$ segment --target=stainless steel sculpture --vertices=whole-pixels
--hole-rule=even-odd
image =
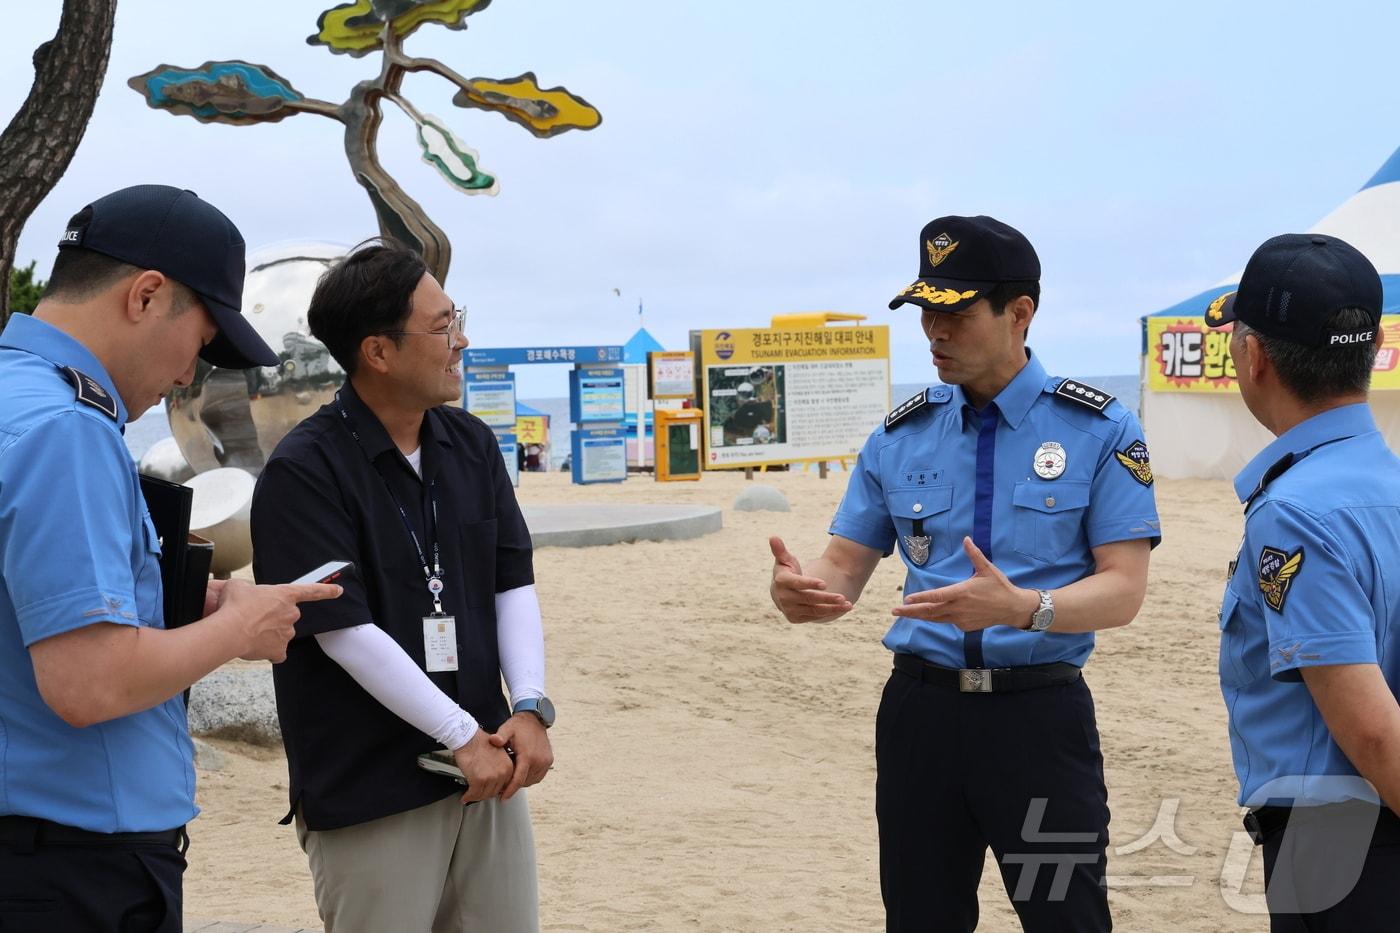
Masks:
[[[198,473],[222,467],[238,467],[257,474],[278,442],[292,427],[329,400],[345,376],[323,345],[310,336],[305,314],[318,277],[348,249],[342,245],[319,243],[283,243],[250,253],[244,291],[244,311],[262,338],[279,354],[279,365],[243,371],[218,368],[200,361],[192,385],[169,394],[167,412],[173,436],[189,465]]]
[[[127,82],[146,97],[149,106],[209,122],[243,125],[278,121],[303,112],[332,118],[344,124],[344,148],[356,180],[365,188],[378,218],[381,233],[419,251],[440,282],[447,280],[451,251],[447,236],[379,164],[375,146],[382,119],[380,101],[395,103],[415,123],[422,156],[456,190],[469,194],[496,194],[497,178],[479,169],[476,152],[455,136],[440,119],[421,112],[399,93],[404,75],[410,72],[429,72],[445,78],[459,89],[452,102],[458,106],[497,112],[543,139],[574,129],[588,130],[600,125],[601,115],[590,104],[561,87],[541,89],[533,72],[506,79],[465,78],[435,59],[409,57],[403,50],[403,40],[422,24],[434,23],[465,30],[467,17],[486,8],[492,0],[356,0],[325,11],[308,43],[358,57],[377,50],[384,56],[379,77],[357,84],[342,105],[308,98],[268,67],[237,60],[211,62],[191,70],[164,64]]]

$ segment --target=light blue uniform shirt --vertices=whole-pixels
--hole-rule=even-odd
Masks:
[[[81,729],[65,724],[40,697],[28,648],[38,641],[98,622],[163,627],[158,538],[140,491],[137,472],[119,430],[127,415],[109,375],[87,348],[52,326],[17,313],[0,336],[0,814],[37,817],[97,832],[156,832],[183,825],[195,816],[193,750],[180,695],[148,710]],[[60,365],[79,370],[107,392],[116,418],[80,401]]]
[[[903,592],[910,594],[963,581],[973,574],[961,540],[969,535],[1016,586],[1041,589],[1064,587],[1094,572],[1092,547],[1146,537],[1155,545],[1161,539],[1147,451],[1137,419],[1116,400],[1098,410],[1079,399],[1107,398],[1089,388],[1072,399],[1054,393],[1066,380],[1050,377],[1029,350],[1027,363],[991,403],[986,421],[978,417],[958,386],[929,387],[920,408],[891,427],[879,426],[863,447],[829,532],[889,554],[896,546],[908,569]],[[885,647],[947,667],[1011,667],[1062,661],[1082,665],[1093,649],[1094,634],[1033,633],[999,625],[981,635],[982,664],[969,655],[961,629],[949,624],[899,617],[884,638]],[[1058,445],[1063,471],[1051,479],[1037,475],[1035,460],[1055,453],[1047,444]],[[930,540],[926,559],[919,564],[919,547],[909,547],[916,520]]]
[[[1377,663],[1393,692],[1400,683],[1400,644],[1395,637],[1400,620],[1400,584],[1393,580],[1400,565],[1400,460],[1388,449],[1366,404],[1330,409],[1295,426],[1259,453],[1235,479],[1235,489],[1246,506],[1245,534],[1221,607],[1220,681],[1229,717],[1231,746],[1243,805],[1258,806],[1273,800],[1284,804],[1312,805],[1354,798],[1376,800],[1331,736],[1300,674],[1305,666]],[[1280,458],[1293,456],[1285,470]]]

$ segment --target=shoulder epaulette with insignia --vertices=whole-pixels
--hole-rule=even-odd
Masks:
[[[893,427],[932,404],[947,402],[951,397],[951,393],[946,386],[935,386],[925,390],[902,403],[889,413],[886,418],[884,424],[887,430]]]
[[[77,400],[97,409],[115,422],[118,418],[118,410],[115,398],[99,383],[88,375],[68,366],[59,366],[60,370],[74,387]]]
[[[891,411],[886,417],[884,422],[886,429],[893,427],[927,405],[927,390],[924,390],[903,402]]]
[[[1100,412],[1104,411],[1108,404],[1115,400],[1114,396],[1100,389],[1072,379],[1064,379],[1056,389],[1054,394],[1079,403]]]
[[[1252,503],[1265,489],[1269,484],[1287,471],[1295,462],[1295,453],[1289,452],[1271,465],[1264,473],[1258,483],[1245,500],[1244,507],[1247,512]]]

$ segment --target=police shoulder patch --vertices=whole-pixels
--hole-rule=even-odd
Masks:
[[[1108,404],[1114,400],[1114,396],[1104,391],[1073,379],[1064,379],[1055,390],[1054,394],[1079,403],[1100,412],[1104,411]]]
[[[1145,486],[1151,486],[1154,478],[1152,472],[1148,450],[1144,442],[1140,439],[1132,442],[1122,451],[1115,451],[1115,456],[1119,463],[1127,469],[1136,481]]]
[[[884,423],[886,429],[892,428],[924,408],[929,404],[929,391],[925,390],[903,402],[890,412],[886,417]]]
[[[77,400],[97,409],[115,422],[118,418],[118,407],[115,399],[96,379],[69,366],[63,366],[59,368],[74,388]]]
[[[1292,583],[1300,571],[1304,560],[1304,551],[1301,546],[1292,554],[1266,545],[1261,552],[1258,571],[1258,583],[1267,605],[1275,611],[1281,613]]]

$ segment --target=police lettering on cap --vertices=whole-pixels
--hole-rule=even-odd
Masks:
[[[199,353],[206,361],[228,369],[278,365],[278,358],[240,312],[245,265],[245,243],[237,228],[225,215],[190,191],[163,185],[140,185],[118,190],[91,203],[71,219],[58,244],[59,248],[91,250],[143,269],[157,270],[197,293],[218,327],[218,335]]]
[[[1007,282],[1039,282],[1041,272],[1038,257],[1028,240],[1017,230],[990,217],[978,215],[973,217],[949,216],[937,218],[923,227],[919,240],[920,265],[918,278],[891,301],[889,306],[892,310],[905,302],[930,310],[951,312],[965,310],[996,285]]]
[[[1339,238],[1320,234],[1286,234],[1269,239],[1254,252],[1244,270],[1237,290],[1214,299],[1205,310],[1206,325],[1219,328],[1238,320],[1259,333],[1307,347],[1345,347],[1374,341],[1380,323],[1383,291],[1379,275],[1369,260],[1357,249]],[[1367,313],[1369,321],[1359,328],[1340,331],[1328,328],[1328,321],[1341,309],[1357,308]]]

